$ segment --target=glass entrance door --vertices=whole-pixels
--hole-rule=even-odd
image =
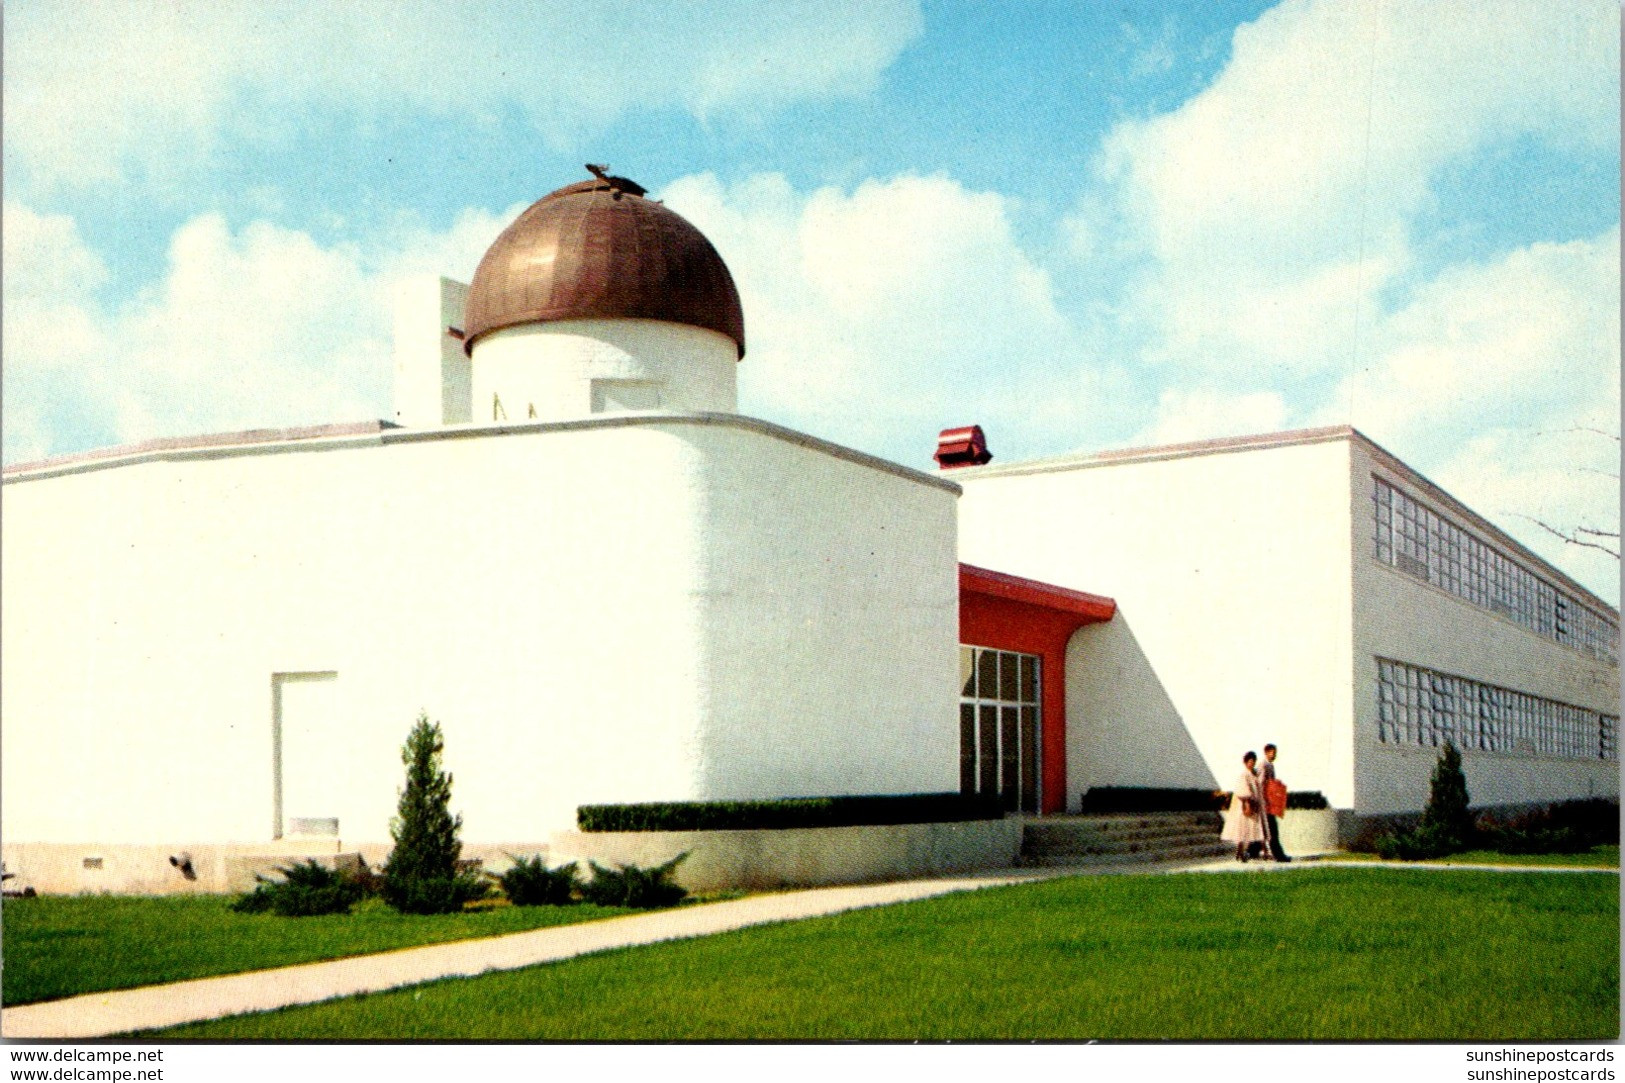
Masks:
[[[1040,806],[1040,659],[1036,656],[980,647],[960,646],[961,703],[961,792],[997,796],[1004,810],[1037,813]]]

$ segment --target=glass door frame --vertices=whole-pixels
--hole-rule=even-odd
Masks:
[[[961,793],[995,793],[1007,812],[1038,816],[1043,808],[1043,703],[1043,659],[1040,655],[972,644],[960,645],[960,726],[961,746],[960,767]]]

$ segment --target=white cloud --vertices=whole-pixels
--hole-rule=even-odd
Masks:
[[[106,272],[66,216],[43,216],[12,200],[5,204],[5,458],[10,461],[155,436],[386,417],[390,412],[389,294],[399,277],[426,271],[468,277],[491,239],[521,208],[499,215],[467,210],[444,232],[403,228],[367,251],[346,245],[324,247],[304,233],[260,221],[233,232],[219,215],[205,214],[182,225],[171,238],[165,275],[153,288],[116,310],[100,303],[96,290]]]
[[[1529,134],[1551,143],[1604,150],[1617,145],[1619,10],[1613,2],[1556,4],[1535,0],[1433,4],[1290,0],[1235,31],[1232,59],[1213,84],[1172,113],[1121,125],[1106,141],[1101,164],[1135,240],[1155,261],[1139,299],[1145,310],[1172,315],[1150,346],[1151,357],[1195,368],[1261,365],[1293,378],[1345,362],[1358,308],[1369,319],[1382,290],[1411,269],[1410,225],[1431,200],[1430,183],[1442,168],[1495,142]]]
[[[94,412],[95,365],[109,356],[103,316],[96,303],[97,290],[108,276],[104,264],[84,243],[72,218],[61,215],[41,215],[8,199],[3,209],[4,319],[0,324],[0,352],[5,358],[5,456],[8,461],[40,457],[52,450],[54,430],[70,418],[88,419]]]
[[[1620,10],[1613,2],[1554,4],[1533,0],[1425,4],[1375,0],[1288,0],[1235,32],[1231,59],[1209,87],[1170,113],[1120,124],[1102,145],[1099,187],[1085,193],[1067,226],[1076,255],[1125,268],[1124,318],[1151,381],[1165,388],[1142,439],[1189,439],[1252,429],[1351,422],[1544,554],[1612,597],[1618,590],[1618,563],[1563,546],[1518,515],[1549,515],[1568,524],[1618,521],[1619,493],[1582,468],[1573,444],[1542,435],[1586,425],[1619,432],[1619,230],[1567,243],[1534,243],[1476,262],[1423,273],[1416,256],[1421,225],[1436,208],[1434,185],[1446,170],[1522,138],[1564,152],[1612,155],[1618,148]],[[1492,221],[1498,207],[1458,210]]]
[[[129,436],[242,428],[256,425],[347,419],[379,414],[378,404],[388,402],[389,350],[370,311],[377,306],[358,253],[347,248],[323,249],[307,235],[256,221],[234,235],[218,215],[206,215],[185,224],[171,240],[168,274],[160,291],[124,316],[117,331],[129,371],[138,377],[120,389],[120,432]]]
[[[1373,325],[1364,353],[1371,359],[1339,386],[1324,409],[1325,417],[1348,417],[1378,439],[1436,454],[1439,449],[1461,446],[1474,433],[1495,426],[1533,430],[1561,428],[1617,413],[1620,393],[1619,233],[1617,226],[1601,237],[1561,244],[1539,243],[1485,264],[1453,267],[1417,290],[1410,304]]]
[[[1265,391],[1236,394],[1212,388],[1194,387],[1166,390],[1159,397],[1155,420],[1141,436],[1131,442],[1137,445],[1153,445],[1277,431],[1286,426],[1287,407],[1279,394]]]
[[[311,105],[387,116],[422,109],[489,119],[517,107],[547,139],[562,147],[597,133],[626,111],[674,107],[702,117],[761,114],[793,101],[864,95],[923,26],[916,0],[886,0],[854,6],[830,0],[764,5],[745,0],[594,6],[590,12],[562,5],[463,0],[350,0],[335,4],[268,5],[261,0],[220,0],[186,6],[163,0],[124,3],[91,16],[78,0],[35,0],[7,8],[4,87],[8,146],[38,183],[80,187],[134,177],[176,175],[211,155],[225,134],[260,140],[298,126],[298,110]]]
[[[1618,445],[1588,429],[1620,433],[1620,254],[1618,226],[1593,240],[1528,246],[1487,264],[1453,268],[1418,290],[1412,303],[1372,328],[1370,363],[1339,386],[1314,420],[1321,423],[1349,420],[1516,537],[1608,598],[1618,598],[1619,564],[1612,557],[1561,543],[1530,520],[1539,519],[1565,530],[1579,525],[1619,527],[1619,482],[1597,471],[1617,471]]]
[[[928,462],[937,430],[976,421],[987,427],[995,452],[1018,441],[1075,440],[1086,425],[1095,380],[1080,333],[1055,309],[1049,278],[1012,238],[1006,200],[994,193],[970,191],[949,178],[908,176],[864,182],[851,192],[828,187],[803,196],[779,176],[757,176],[729,188],[707,175],[681,179],[661,193],[669,205],[690,219],[718,246],[740,287],[747,318],[748,353],[740,369],[742,409],[917,465]]]
[[[1443,487],[1612,604],[1619,605],[1620,561],[1606,552],[1564,542],[1540,524],[1578,538],[1577,528],[1584,527],[1616,533],[1620,529],[1619,472],[1618,415],[1616,409],[1605,430],[1573,427],[1538,431],[1494,429],[1476,436],[1432,468],[1429,475]],[[1604,542],[1617,549],[1618,537]]]

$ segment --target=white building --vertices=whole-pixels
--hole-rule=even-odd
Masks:
[[[1474,804],[1497,805],[1618,794],[1617,723],[1619,688],[1617,612],[1353,429],[1341,427],[959,470],[961,559],[1060,584],[1088,584],[1117,600],[1116,619],[1082,628],[1067,644],[1066,784],[1070,808],[1092,787],[1227,787],[1244,750],[1280,745],[1279,768],[1295,789],[1321,790],[1335,807],[1365,815],[1416,811],[1424,802],[1440,746],[1449,738],[1460,747]]]
[[[421,710],[443,723],[465,839],[488,852],[531,845],[572,824],[581,803],[985,790],[1016,812],[1063,813],[1098,785],[1214,788],[1246,748],[1275,740],[1286,779],[1358,814],[1419,809],[1441,736],[1463,743],[1474,797],[1482,804],[1616,793],[1617,613],[1349,429],[927,474],[736,413],[735,368],[745,352],[743,316],[727,267],[692,225],[615,178],[571,185],[537,202],[492,245],[469,288],[443,280],[404,289],[396,315],[396,421],[159,441],[7,468],[0,615],[3,828],[7,866],[49,890],[170,889],[180,851],[217,862],[387,846],[405,732]],[[943,465],[982,460],[968,434]],[[1422,685],[1445,706],[1408,706]],[[1373,543],[1377,507],[1391,539]]]
[[[602,183],[586,181],[541,200],[494,243],[475,280],[467,314],[445,322],[435,295],[397,315],[433,330],[399,351],[402,427],[379,423],[152,443],[8,470],[3,523],[3,816],[7,859],[18,872],[49,864],[85,887],[111,881],[108,852],[169,876],[165,854],[387,845],[405,733],[420,710],[443,722],[466,840],[529,845],[573,824],[580,803],[952,791],[957,785],[954,691],[957,598],[954,483],[734,413],[744,325],[731,278],[709,242],[669,209]]]

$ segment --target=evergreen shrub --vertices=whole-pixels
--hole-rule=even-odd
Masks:
[[[256,875],[257,884],[254,890],[242,896],[232,904],[232,910],[241,913],[273,913],[279,916],[294,917],[349,913],[351,907],[364,895],[364,888],[358,882],[312,860],[277,868],[284,878],[279,881]]]
[[[506,897],[514,906],[556,906],[569,905],[575,901],[574,894],[578,887],[577,864],[573,862],[555,869],[549,869],[540,854],[527,858],[509,855],[513,862],[509,869],[500,875],[492,873],[485,874],[499,882]]]
[[[1470,799],[1460,754],[1452,742],[1447,741],[1442,751],[1431,778],[1429,800],[1422,816],[1421,827],[1435,830],[1441,839],[1452,841],[1457,849],[1465,849],[1474,841],[1476,833],[1474,816],[1470,810]]]
[[[450,814],[452,776],[440,769],[444,742],[439,723],[430,723],[426,714],[420,716],[403,746],[402,759],[407,771],[405,784],[399,795],[398,813],[390,825],[394,846],[384,868],[382,893],[389,906],[406,913],[431,914],[461,911],[464,903],[486,896],[487,884],[475,874],[459,869],[461,817]]]
[[[385,881],[384,898],[393,908],[403,913],[426,915],[454,913],[462,911],[466,903],[486,897],[489,893],[488,885],[475,875],[460,874],[453,877],[429,877],[406,880]]]
[[[1423,825],[1410,830],[1387,833],[1375,839],[1374,850],[1384,859],[1414,861],[1438,858],[1464,849],[1459,840],[1436,826]]]
[[[1477,839],[1477,828],[1469,806],[1470,800],[1459,751],[1447,740],[1432,774],[1429,799],[1418,826],[1412,830],[1388,833],[1376,839],[1374,847],[1379,855],[1387,859],[1424,860],[1439,857],[1469,849]]]
[[[676,905],[687,896],[687,890],[672,880],[676,867],[688,856],[686,852],[659,866],[644,868],[634,865],[620,865],[613,870],[589,861],[593,877],[579,887],[585,900],[602,906],[651,909]]]

